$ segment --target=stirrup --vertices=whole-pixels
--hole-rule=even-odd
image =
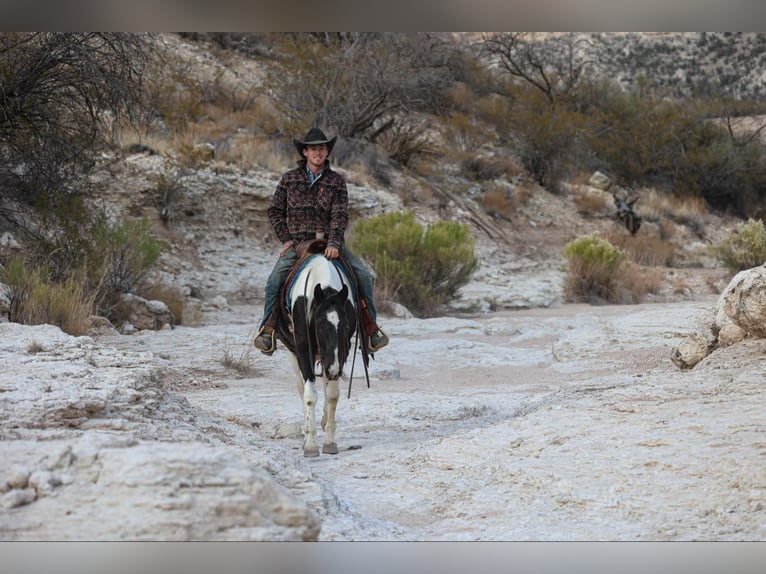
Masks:
[[[382,329],[378,328],[375,332],[368,337],[368,347],[370,351],[374,352],[379,350],[383,348],[388,345],[389,341],[388,337]],[[373,344],[373,338],[379,334],[377,342],[377,346]]]
[[[270,356],[275,351],[276,347],[275,333],[273,330],[269,333],[265,332],[263,327],[253,340],[253,345],[264,354]],[[269,337],[268,347],[266,343],[264,336]]]

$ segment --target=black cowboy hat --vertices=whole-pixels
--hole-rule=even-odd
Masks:
[[[331,139],[328,139],[324,133],[319,128],[313,127],[308,130],[308,131],[302,141],[294,138],[293,142],[299,154],[303,158],[303,149],[309,145],[317,145],[326,144],[328,148],[328,155],[332,150],[337,140],[337,135]]]

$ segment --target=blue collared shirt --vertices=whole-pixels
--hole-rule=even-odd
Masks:
[[[310,184],[311,185],[321,176],[324,170],[324,169],[320,170],[315,176],[308,166],[307,165],[306,170]]]

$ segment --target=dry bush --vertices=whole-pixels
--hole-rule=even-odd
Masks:
[[[665,241],[670,240],[675,236],[677,231],[676,224],[669,219],[663,218],[658,222],[659,234],[660,238]]]
[[[514,186],[514,195],[515,195],[518,207],[525,206],[538,190],[537,184],[528,179],[524,179],[517,182]]]
[[[673,293],[677,295],[681,295],[690,296],[693,292],[693,287],[689,282],[687,277],[679,275],[674,275],[671,282]]]
[[[628,304],[642,302],[648,294],[654,294],[658,293],[662,285],[662,269],[655,267],[640,265],[634,263],[630,263],[621,269],[616,281],[615,289],[619,302]]]
[[[265,170],[278,173],[283,171],[289,167],[293,167],[298,157],[293,148],[293,154],[288,156],[283,150],[282,146],[277,145],[272,141],[262,136],[246,135],[232,136],[216,149],[216,160],[228,163],[232,163],[245,169],[261,168]]]
[[[499,183],[486,187],[480,199],[481,204],[487,213],[493,213],[498,214],[507,218],[516,213],[518,209],[527,204],[533,193],[531,186],[522,184],[514,186],[507,184]]]
[[[641,265],[656,267],[668,267],[673,265],[677,254],[677,249],[676,245],[659,237],[653,236],[643,233],[632,236],[626,233],[613,231],[609,231],[605,235],[608,241],[628,254],[630,260]]]
[[[585,215],[591,215],[603,213],[613,207],[613,202],[608,194],[587,189],[574,195],[574,202],[577,209],[578,213]]]
[[[462,153],[458,155],[461,171],[466,178],[478,181],[487,181],[504,178],[508,180],[513,180],[524,173],[524,169],[515,159],[508,156],[483,156],[472,153]]]
[[[500,185],[495,185],[486,188],[480,199],[481,204],[487,212],[494,212],[508,216],[511,212],[511,187]]]
[[[212,103],[205,106],[205,123],[210,124],[209,130],[215,130],[222,134],[250,134],[262,136],[272,136],[281,133],[282,129],[278,112],[270,100],[264,94],[259,94],[246,109],[231,110],[224,106]]]
[[[32,340],[29,344],[26,350],[27,354],[35,354],[46,351],[42,344],[35,340]]]
[[[640,201],[636,206],[637,211],[646,221],[661,221],[665,218],[677,223],[688,227],[697,233],[701,233],[704,228],[704,222],[707,210],[704,200],[700,198],[679,198],[675,196],[660,193],[653,189],[641,192]]]
[[[446,144],[455,149],[472,152],[480,146],[486,141],[486,126],[480,123],[476,117],[460,111],[455,111],[450,114],[445,123],[444,128],[444,139]]]
[[[240,377],[247,377],[253,374],[254,370],[251,363],[251,349],[248,347],[238,355],[233,352],[228,348],[224,349],[223,354],[219,362],[223,367],[237,372]]]
[[[8,285],[10,302],[9,321],[30,325],[50,324],[58,326],[65,332],[74,336],[81,336],[88,333],[95,307],[95,296],[84,294],[84,281],[73,277],[60,282],[51,281],[48,270],[43,267],[28,267],[20,258],[14,258],[7,263],[0,274],[0,281]]]
[[[591,172],[583,170],[579,170],[570,176],[569,181],[570,184],[578,186],[590,186],[590,181],[593,174]]]

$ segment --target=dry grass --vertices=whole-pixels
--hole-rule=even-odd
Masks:
[[[614,205],[612,198],[609,194],[588,188],[584,191],[574,194],[574,202],[578,212],[581,214],[591,216],[608,212]]]
[[[639,233],[633,236],[624,232],[610,231],[605,234],[606,239],[613,245],[627,253],[631,261],[641,265],[653,267],[665,267],[672,266],[677,256],[677,249],[675,244],[660,237],[649,235],[645,233]]]
[[[45,348],[38,341],[32,340],[29,344],[26,350],[27,354],[36,354],[45,351]]]
[[[227,348],[223,350],[223,354],[219,362],[224,367],[235,372],[241,377],[248,377],[254,373],[254,369],[251,362],[251,349],[248,347],[238,355]]]
[[[40,268],[31,268],[26,266],[21,259],[15,258],[8,261],[0,274],[0,279],[8,285],[11,303],[8,317],[11,321],[28,325],[50,324],[59,326],[65,333],[74,336],[82,336],[88,333],[95,307],[95,295],[84,293],[84,280],[72,278],[57,283],[50,280],[46,271]]]
[[[227,163],[231,163],[244,169],[262,168],[267,171],[278,173],[294,166],[297,154],[288,156],[278,150],[273,141],[261,136],[243,134],[232,137],[216,148],[216,160]]]
[[[654,294],[658,293],[662,285],[663,270],[659,268],[630,263],[621,267],[618,277],[616,279],[616,291],[619,295],[620,302],[625,303],[639,303],[645,300],[647,294]]]
[[[701,232],[704,228],[704,221],[708,211],[702,198],[679,198],[658,192],[653,189],[641,191],[641,199],[636,205],[636,211],[645,219],[649,221],[661,221],[665,218],[688,227],[697,232]]]
[[[507,218],[511,217],[522,207],[526,205],[534,194],[534,190],[531,185],[524,183],[513,185],[505,183],[496,183],[486,187],[480,199],[480,203],[487,213],[495,213]]]

